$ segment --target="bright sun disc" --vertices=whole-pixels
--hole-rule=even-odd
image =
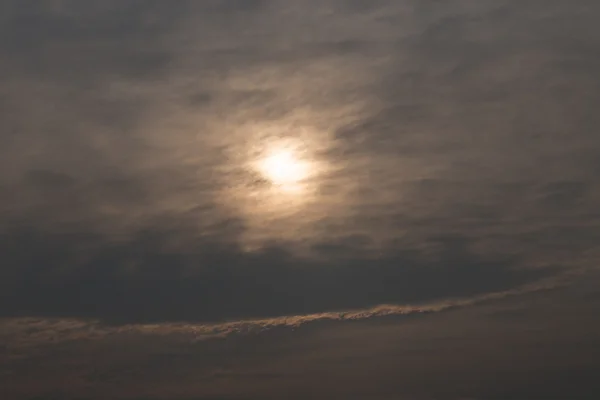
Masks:
[[[308,167],[306,163],[298,159],[293,152],[284,150],[269,154],[260,164],[261,173],[275,185],[290,185],[298,183],[307,177],[308,173]]]

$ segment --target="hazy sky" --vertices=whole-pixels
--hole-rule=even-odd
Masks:
[[[226,400],[291,399],[443,400],[535,400],[598,399],[600,395],[600,61],[600,3],[596,0],[286,0],[161,1],[157,0],[0,0],[0,399],[14,400]]]

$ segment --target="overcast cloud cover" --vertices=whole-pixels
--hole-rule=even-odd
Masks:
[[[596,399],[599,395],[600,280],[598,270],[600,243],[600,5],[596,0],[487,0],[309,1],[227,0],[220,1],[92,0],[0,1],[0,387],[6,399],[262,399],[266,398],[447,399]],[[281,147],[295,151],[310,171],[297,188],[276,184],[255,165],[270,151]]]

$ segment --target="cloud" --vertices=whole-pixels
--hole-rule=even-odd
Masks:
[[[240,319],[227,322],[204,323],[200,322],[164,321],[157,323],[133,323],[117,325],[94,319],[13,317],[0,319],[1,334],[5,347],[6,356],[12,359],[29,358],[33,354],[32,349],[44,350],[58,344],[102,341],[114,336],[141,335],[157,337],[181,337],[191,343],[207,340],[226,338],[237,335],[260,334],[281,329],[297,329],[331,322],[358,321],[384,317],[407,318],[452,310],[500,299],[554,289],[564,286],[567,282],[549,279],[511,290],[487,293],[483,295],[410,305],[380,305],[371,308],[351,309],[340,312],[325,312],[312,314],[290,315],[259,319]],[[498,312],[499,317],[505,314]]]
[[[104,327],[108,333],[103,334],[100,326],[54,324],[57,340],[80,329],[78,340],[56,342],[51,346],[38,346],[49,341],[43,338],[21,358],[11,359],[10,368],[0,363],[0,371],[14,371],[13,380],[3,382],[10,393],[18,393],[23,397],[37,393],[52,393],[67,378],[71,384],[65,396],[93,397],[99,390],[126,398],[189,398],[218,395],[233,398],[275,398],[292,390],[301,398],[310,392],[326,398],[335,395],[351,398],[398,396],[429,399],[444,396],[451,399],[474,398],[542,398],[565,396],[578,399],[592,399],[598,386],[593,378],[597,368],[597,303],[581,303],[580,284],[588,284],[582,280],[571,287],[497,298],[492,302],[474,303],[445,312],[390,316],[386,318],[306,324],[297,329],[272,329],[257,335],[231,335],[226,338],[193,341],[194,333],[190,326],[165,324],[160,326]],[[21,321],[20,339],[27,337],[26,331],[33,334],[47,322]],[[28,380],[15,378],[27,370],[27,377],[36,379],[37,385],[27,385]],[[102,334],[90,340],[80,340],[95,333]]]
[[[295,397],[300,398],[445,399],[598,398],[598,292],[600,167],[598,2],[473,0],[439,1],[141,1],[61,1],[44,2],[0,1],[0,384],[5,398],[238,399]],[[297,190],[282,190],[252,168],[265,151],[295,145],[314,170]]]
[[[52,236],[30,232],[4,235],[2,251],[5,255],[3,300],[0,312],[5,317],[39,316],[88,318],[121,323],[173,321],[212,322],[227,320],[321,313],[374,307],[383,304],[423,303],[458,297],[467,297],[516,288],[556,274],[559,269],[519,269],[517,260],[495,258],[491,261],[471,253],[460,238],[440,239],[439,254],[429,254],[430,260],[423,262],[415,251],[396,249],[373,259],[352,249],[352,242],[316,246],[322,257],[315,260],[302,258],[277,245],[254,252],[246,252],[232,244],[197,242],[191,247],[168,249],[168,241],[176,236],[175,232],[147,232],[118,244],[105,243],[91,236],[70,235]],[[350,259],[343,256],[350,252],[354,253]]]
[[[508,2],[458,2],[451,4],[329,2],[293,4],[259,1],[191,3],[107,2],[94,6],[65,1],[36,5],[4,4],[1,50],[4,59],[0,95],[3,112],[0,157],[0,249],[3,255],[0,313],[5,317],[95,319],[114,324],[184,321],[206,323],[306,316],[425,303],[442,303],[520,289],[589,265],[598,236],[597,134],[597,92],[595,36],[579,26],[594,26],[591,1],[568,7],[557,1],[518,6]],[[256,150],[282,139],[298,141],[321,168],[304,195],[293,198],[276,192],[246,166]]]

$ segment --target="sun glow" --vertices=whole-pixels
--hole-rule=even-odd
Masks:
[[[222,196],[223,205],[244,220],[244,228],[239,239],[243,244],[244,250],[259,249],[273,241],[291,243],[304,243],[311,234],[316,221],[321,215],[320,210],[329,206],[319,202],[322,194],[321,185],[331,171],[331,165],[324,156],[329,145],[328,136],[319,130],[295,125],[268,125],[258,124],[248,126],[238,131],[238,138],[235,142],[236,146],[226,155],[232,169],[225,169]]]
[[[259,169],[262,175],[272,183],[278,186],[291,186],[299,184],[308,177],[310,170],[308,163],[302,160],[291,150],[278,150],[267,155],[259,164]]]

